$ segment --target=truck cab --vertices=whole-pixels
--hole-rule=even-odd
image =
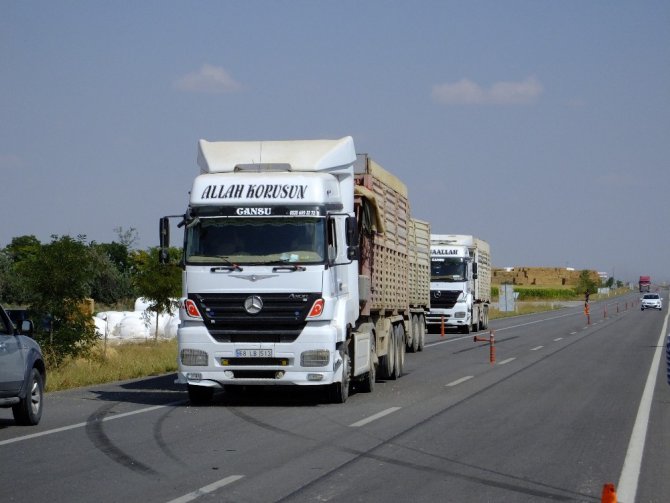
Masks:
[[[487,243],[467,235],[444,235],[432,234],[431,239],[431,249],[430,311],[427,318],[428,328],[434,332],[441,332],[446,328],[456,329],[462,333],[488,328],[488,311],[490,299],[490,261]]]
[[[186,384],[192,402],[207,402],[217,388],[244,385],[323,385],[335,387],[335,395],[343,402],[352,365],[356,376],[369,370],[368,348],[364,360],[352,363],[348,353],[350,333],[358,317],[357,225],[353,210],[353,166],[356,156],[351,137],[338,140],[316,140],[273,142],[200,142],[198,160],[202,173],[194,179],[187,210],[181,223],[184,228],[183,295],[178,333],[178,382]],[[161,236],[168,234],[166,218],[161,223]],[[370,341],[359,341],[366,348]]]

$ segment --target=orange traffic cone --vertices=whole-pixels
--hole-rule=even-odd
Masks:
[[[617,503],[617,497],[615,487],[613,483],[608,483],[603,486],[601,498],[601,503]]]

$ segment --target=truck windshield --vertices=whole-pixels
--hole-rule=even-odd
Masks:
[[[221,263],[250,264],[273,263],[290,263],[313,264],[325,262],[325,218],[271,217],[267,218],[221,217],[199,217],[190,224],[186,232],[186,263],[199,263],[216,264]]]
[[[431,261],[431,280],[436,281],[445,281],[450,282],[465,281],[466,275],[466,263],[463,259],[447,258],[433,258]]]

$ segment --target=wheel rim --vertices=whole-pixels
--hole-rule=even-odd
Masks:
[[[398,373],[399,377],[404,371],[404,365],[406,344],[405,339],[405,332],[402,324],[398,324],[398,336],[397,334],[398,341],[398,349],[399,353],[398,358],[398,362],[399,366]]]
[[[31,391],[31,402],[30,406],[33,414],[39,413],[41,402],[41,394],[39,385],[37,380],[33,379]]]
[[[396,341],[392,325],[389,331],[389,335],[388,354],[389,370],[388,374],[392,377],[395,371],[396,357]]]
[[[343,394],[348,395],[349,384],[350,370],[350,359],[348,351],[343,351],[342,357],[343,361],[343,367],[342,390]]]

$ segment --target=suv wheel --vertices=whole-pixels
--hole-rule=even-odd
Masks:
[[[27,395],[17,404],[12,407],[14,417],[16,422],[21,425],[37,425],[41,419],[42,411],[44,386],[42,377],[38,369],[34,368],[31,371]]]

